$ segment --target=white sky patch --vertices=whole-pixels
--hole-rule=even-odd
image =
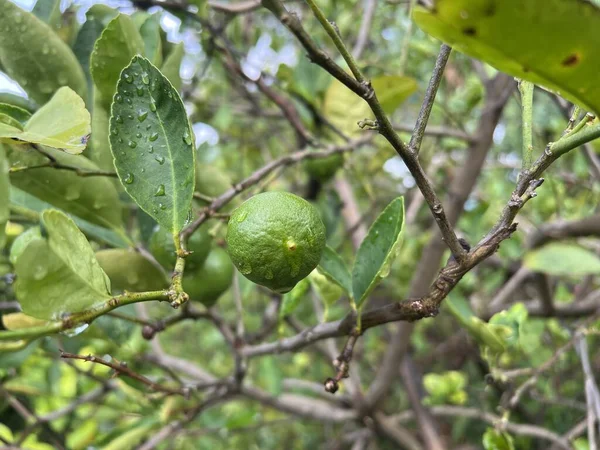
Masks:
[[[210,146],[214,146],[218,144],[219,140],[219,135],[217,131],[211,126],[205,123],[199,122],[192,125],[196,140],[196,148],[200,147],[201,145],[205,143]]]
[[[506,127],[503,123],[499,123],[496,127],[493,134],[493,140],[496,145],[500,144],[503,140],[506,134]]]
[[[289,44],[284,45],[278,53],[271,47],[272,39],[270,34],[263,33],[258,40],[255,46],[251,48],[246,57],[241,64],[242,69],[245,75],[252,80],[258,80],[262,71],[271,75],[276,74],[280,65],[283,64],[293,67],[297,64],[298,58],[297,51],[293,45]]]

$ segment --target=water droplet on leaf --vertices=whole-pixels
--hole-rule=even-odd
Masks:
[[[143,122],[147,117],[148,116],[148,112],[146,111],[139,111],[137,117],[139,122]]]
[[[134,175],[131,173],[127,173],[125,178],[124,181],[127,184],[132,184],[134,181]]]
[[[155,155],[155,160],[161,165],[163,165],[165,161],[165,158],[163,156],[157,155],[156,157]]]
[[[134,141],[128,141],[128,146],[131,148],[135,148],[137,145],[138,144]]]
[[[165,196],[165,188],[164,184],[160,184],[157,189],[154,195],[155,197],[164,196]]]
[[[148,140],[151,141],[156,141],[158,138],[158,133],[154,132],[156,133],[152,133],[149,137]]]

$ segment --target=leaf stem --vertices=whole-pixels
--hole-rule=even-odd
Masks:
[[[518,87],[521,95],[522,117],[522,146],[523,150],[522,159],[522,169],[525,171],[529,170],[533,160],[533,134],[532,130],[533,112],[533,100],[534,84],[524,80],[518,80]]]
[[[171,305],[173,308],[177,308],[187,302],[189,298],[188,294],[183,291],[182,280],[185,268],[185,258],[190,254],[185,248],[183,244],[184,240],[181,239],[179,233],[174,233],[173,236],[177,257],[175,266],[172,277],[172,280],[169,292],[171,301]]]
[[[16,330],[0,332],[0,341],[13,341],[24,339],[29,341],[40,337],[57,333],[61,331],[72,329],[82,324],[89,324],[95,319],[119,307],[135,303],[154,300],[166,301],[170,299],[170,290],[161,290],[159,291],[137,292],[126,292],[111,298],[98,307],[79,313],[72,314],[59,321],[50,322],[46,325]]]
[[[358,82],[363,83],[366,81],[364,77],[352,55],[341,39],[339,32],[334,25],[334,24],[327,19],[322,11],[318,6],[314,0],[305,0],[325,30],[348,65],[351,71]]]

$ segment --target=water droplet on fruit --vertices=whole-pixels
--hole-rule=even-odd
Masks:
[[[158,138],[158,133],[154,132],[156,133],[152,133],[149,137],[148,140],[151,141],[156,141]]]
[[[165,188],[164,184],[160,184],[157,189],[154,195],[155,197],[164,196],[165,196]]]
[[[134,175],[131,173],[127,173],[125,178],[124,181],[127,184],[132,184],[134,181]]]
[[[252,268],[250,264],[242,263],[239,268],[240,272],[244,275],[249,275],[251,272],[252,274]]]

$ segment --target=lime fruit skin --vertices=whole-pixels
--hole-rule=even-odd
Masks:
[[[173,270],[176,260],[176,250],[172,234],[167,230],[157,225],[149,241],[149,250],[160,264],[167,270]],[[193,270],[200,268],[204,263],[210,251],[211,247],[212,238],[209,233],[209,227],[203,226],[192,234],[188,240],[186,250],[192,252],[186,259],[186,269]]]
[[[219,247],[215,247],[208,256],[202,267],[195,273],[191,273],[186,271],[183,277],[183,289],[190,297],[191,301],[198,301],[208,308],[212,307],[216,303],[219,298],[231,285],[233,277],[233,265],[227,252],[223,249]]]
[[[302,198],[290,193],[282,192],[267,192],[256,195],[242,204],[233,212],[228,224],[226,239],[231,260],[240,272],[248,279],[279,293],[289,292],[297,283],[304,278],[319,264],[326,242],[325,227],[316,208]]]
[[[335,174],[344,164],[344,156],[340,152],[324,158],[312,159],[307,159],[304,163],[304,167],[307,173],[316,179],[322,182],[325,182],[332,178]]]

